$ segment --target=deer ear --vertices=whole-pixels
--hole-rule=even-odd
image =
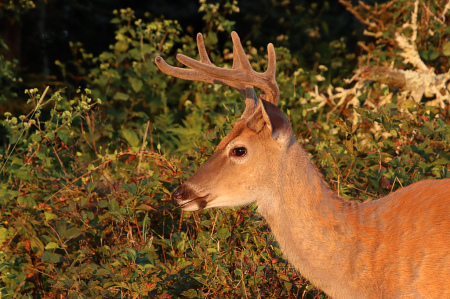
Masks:
[[[271,136],[279,141],[285,141],[290,139],[292,134],[292,129],[290,123],[279,108],[273,104],[264,100],[260,99],[259,100],[258,106],[253,114],[248,118],[247,123],[247,127],[248,127],[255,132],[258,133],[266,127],[269,131],[270,129]]]

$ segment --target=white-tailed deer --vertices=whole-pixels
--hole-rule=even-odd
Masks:
[[[172,194],[172,202],[187,212],[216,207],[238,206],[256,202],[258,210],[268,223],[286,257],[303,276],[334,298],[352,299],[377,298],[450,298],[450,179],[420,181],[374,201],[359,203],[345,201],[332,192],[295,139],[289,122],[277,106],[279,91],[275,80],[276,56],[273,45],[268,45],[268,70],[264,73],[257,73],[251,67],[237,35],[234,31],[231,36],[234,44],[233,69],[222,69],[212,65],[207,55],[201,33],[196,36],[201,62],[179,54],[176,59],[192,69],[183,69],[170,66],[160,57],[156,57],[156,64],[166,74],[180,78],[228,85],[236,89],[245,97],[246,109],[229,134],[221,141],[212,157],[188,180]],[[258,99],[252,87],[258,87],[263,91]]]

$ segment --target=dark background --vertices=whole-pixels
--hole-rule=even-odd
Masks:
[[[114,25],[109,22],[114,16],[112,10],[129,7],[134,10],[137,18],[145,18],[146,11],[150,14],[149,19],[161,18],[178,20],[183,28],[191,34],[202,31],[203,25],[202,14],[198,12],[200,4],[196,1],[173,1],[161,0],[141,1],[95,0],[91,1],[81,0],[51,0],[49,1],[35,1],[37,7],[28,11],[13,12],[4,10],[0,12],[0,37],[4,39],[9,48],[4,54],[7,59],[17,59],[19,63],[19,72],[27,82],[32,76],[34,80],[57,79],[60,75],[59,68],[53,64],[55,60],[66,61],[72,58],[69,42],[81,42],[88,52],[97,55],[114,43]],[[316,22],[320,27],[321,36],[317,43],[326,43],[344,36],[350,52],[356,50],[356,41],[364,38],[361,33],[364,27],[337,1],[278,1],[272,0],[250,1],[238,1],[239,13],[227,17],[236,22],[235,29],[244,41],[250,39],[255,46],[264,46],[269,41],[288,47],[292,53],[300,51],[310,51],[314,49],[304,49],[305,29],[309,22]],[[281,34],[288,35],[290,41],[277,42],[275,38]],[[228,33],[222,31],[219,35],[219,42],[226,40]],[[306,56],[305,63],[312,63]],[[218,1],[222,6],[227,1]],[[377,1],[365,1],[372,4]],[[310,9],[316,5],[315,11]],[[217,1],[207,1],[213,3]]]

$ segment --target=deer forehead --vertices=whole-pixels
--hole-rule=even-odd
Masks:
[[[239,147],[245,147],[249,150],[253,150],[257,149],[266,150],[272,147],[271,144],[275,144],[275,139],[273,138],[268,130],[262,130],[257,133],[247,127],[246,127],[245,123],[236,128],[236,126],[219,144],[216,151],[222,151],[227,152],[234,148]],[[279,148],[276,145],[275,148]]]

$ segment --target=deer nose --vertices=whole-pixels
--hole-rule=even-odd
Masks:
[[[171,198],[171,199],[173,203],[176,207],[180,206],[182,201],[184,190],[183,185],[179,187],[172,193]]]

